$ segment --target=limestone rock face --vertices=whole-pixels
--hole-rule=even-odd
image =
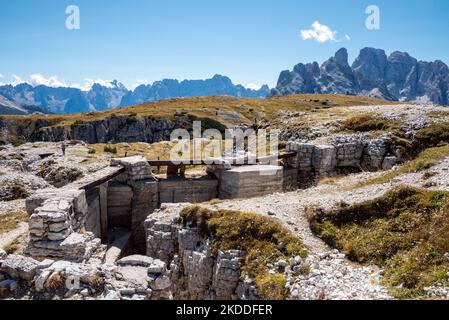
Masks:
[[[245,252],[235,250],[212,252],[210,240],[202,238],[197,229],[182,225],[177,218],[184,205],[167,205],[167,207],[156,211],[146,220],[145,225],[147,232],[147,255],[159,260],[154,260],[153,265],[148,268],[150,285],[153,290],[152,298],[164,296],[171,296],[176,299],[231,299],[240,298],[237,293],[237,289],[241,281],[241,266],[244,260]],[[166,265],[170,266],[168,274]]]

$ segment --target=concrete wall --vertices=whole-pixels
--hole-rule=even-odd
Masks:
[[[183,203],[187,202],[194,203],[206,202],[218,197],[218,180],[207,176],[204,177],[187,179],[181,178],[160,179],[158,183],[159,187],[159,197],[160,203]]]
[[[130,186],[126,184],[114,181],[109,183],[108,188],[107,196],[108,214],[108,229],[116,227],[120,227],[130,229],[131,227],[131,204],[133,196],[133,191]]]
[[[260,196],[283,191],[283,167],[279,166],[269,166],[254,165],[250,166],[242,166],[233,168],[230,170],[221,171],[219,186],[219,199],[246,198]]]

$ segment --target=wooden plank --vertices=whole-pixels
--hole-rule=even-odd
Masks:
[[[94,181],[84,184],[78,189],[87,191],[89,190],[99,186],[108,181],[125,172],[125,168],[118,168],[117,170],[98,179]]]

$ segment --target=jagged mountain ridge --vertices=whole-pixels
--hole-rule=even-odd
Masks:
[[[132,91],[128,90],[124,85],[115,80],[108,85],[95,83],[89,91],[83,91],[77,88],[61,87],[56,88],[43,85],[35,86],[25,83],[19,84],[15,86],[11,85],[0,86],[0,97],[22,110],[18,113],[31,113],[23,106],[33,106],[37,109],[53,113],[59,113],[63,114],[105,110],[168,98],[219,95],[227,95],[246,98],[265,98],[269,93],[269,87],[265,85],[259,90],[248,89],[241,85],[234,85],[228,77],[216,75],[212,78],[204,80],[186,80],[182,81],[167,79],[146,85],[141,85]],[[6,113],[16,113],[5,107],[0,110]]]
[[[321,65],[316,62],[306,64],[300,63],[294,67],[292,71],[287,70],[281,72],[276,88],[271,91],[271,95],[284,95],[304,93],[361,95],[395,101],[406,101],[447,105],[449,100],[449,69],[447,65],[439,60],[432,62],[419,61],[412,57],[408,53],[396,51],[387,56],[384,50],[371,48],[363,48],[351,67],[348,62],[348,51],[343,47],[332,57]]]

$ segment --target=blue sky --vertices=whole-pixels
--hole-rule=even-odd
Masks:
[[[118,79],[130,87],[142,82],[151,82],[165,78],[190,79],[200,79],[210,77],[217,73],[229,76],[235,83],[248,84],[275,84],[281,70],[290,69],[299,62],[324,61],[342,46],[349,50],[351,63],[361,48],[368,46],[385,49],[389,53],[395,50],[406,51],[421,60],[431,60],[440,59],[449,64],[449,1],[445,0],[318,0],[312,1],[290,0],[124,0],[41,0],[37,1],[21,0],[0,0],[0,71],[2,83],[11,83],[15,75],[28,82],[33,74],[33,81],[82,85],[89,79]],[[312,39],[303,41],[299,31],[309,29],[316,20],[336,32],[335,41],[318,42]],[[365,9],[370,3],[380,7],[381,29],[372,31],[365,28]],[[81,30],[69,30],[65,29],[66,7],[72,4],[79,6],[81,14]]]

